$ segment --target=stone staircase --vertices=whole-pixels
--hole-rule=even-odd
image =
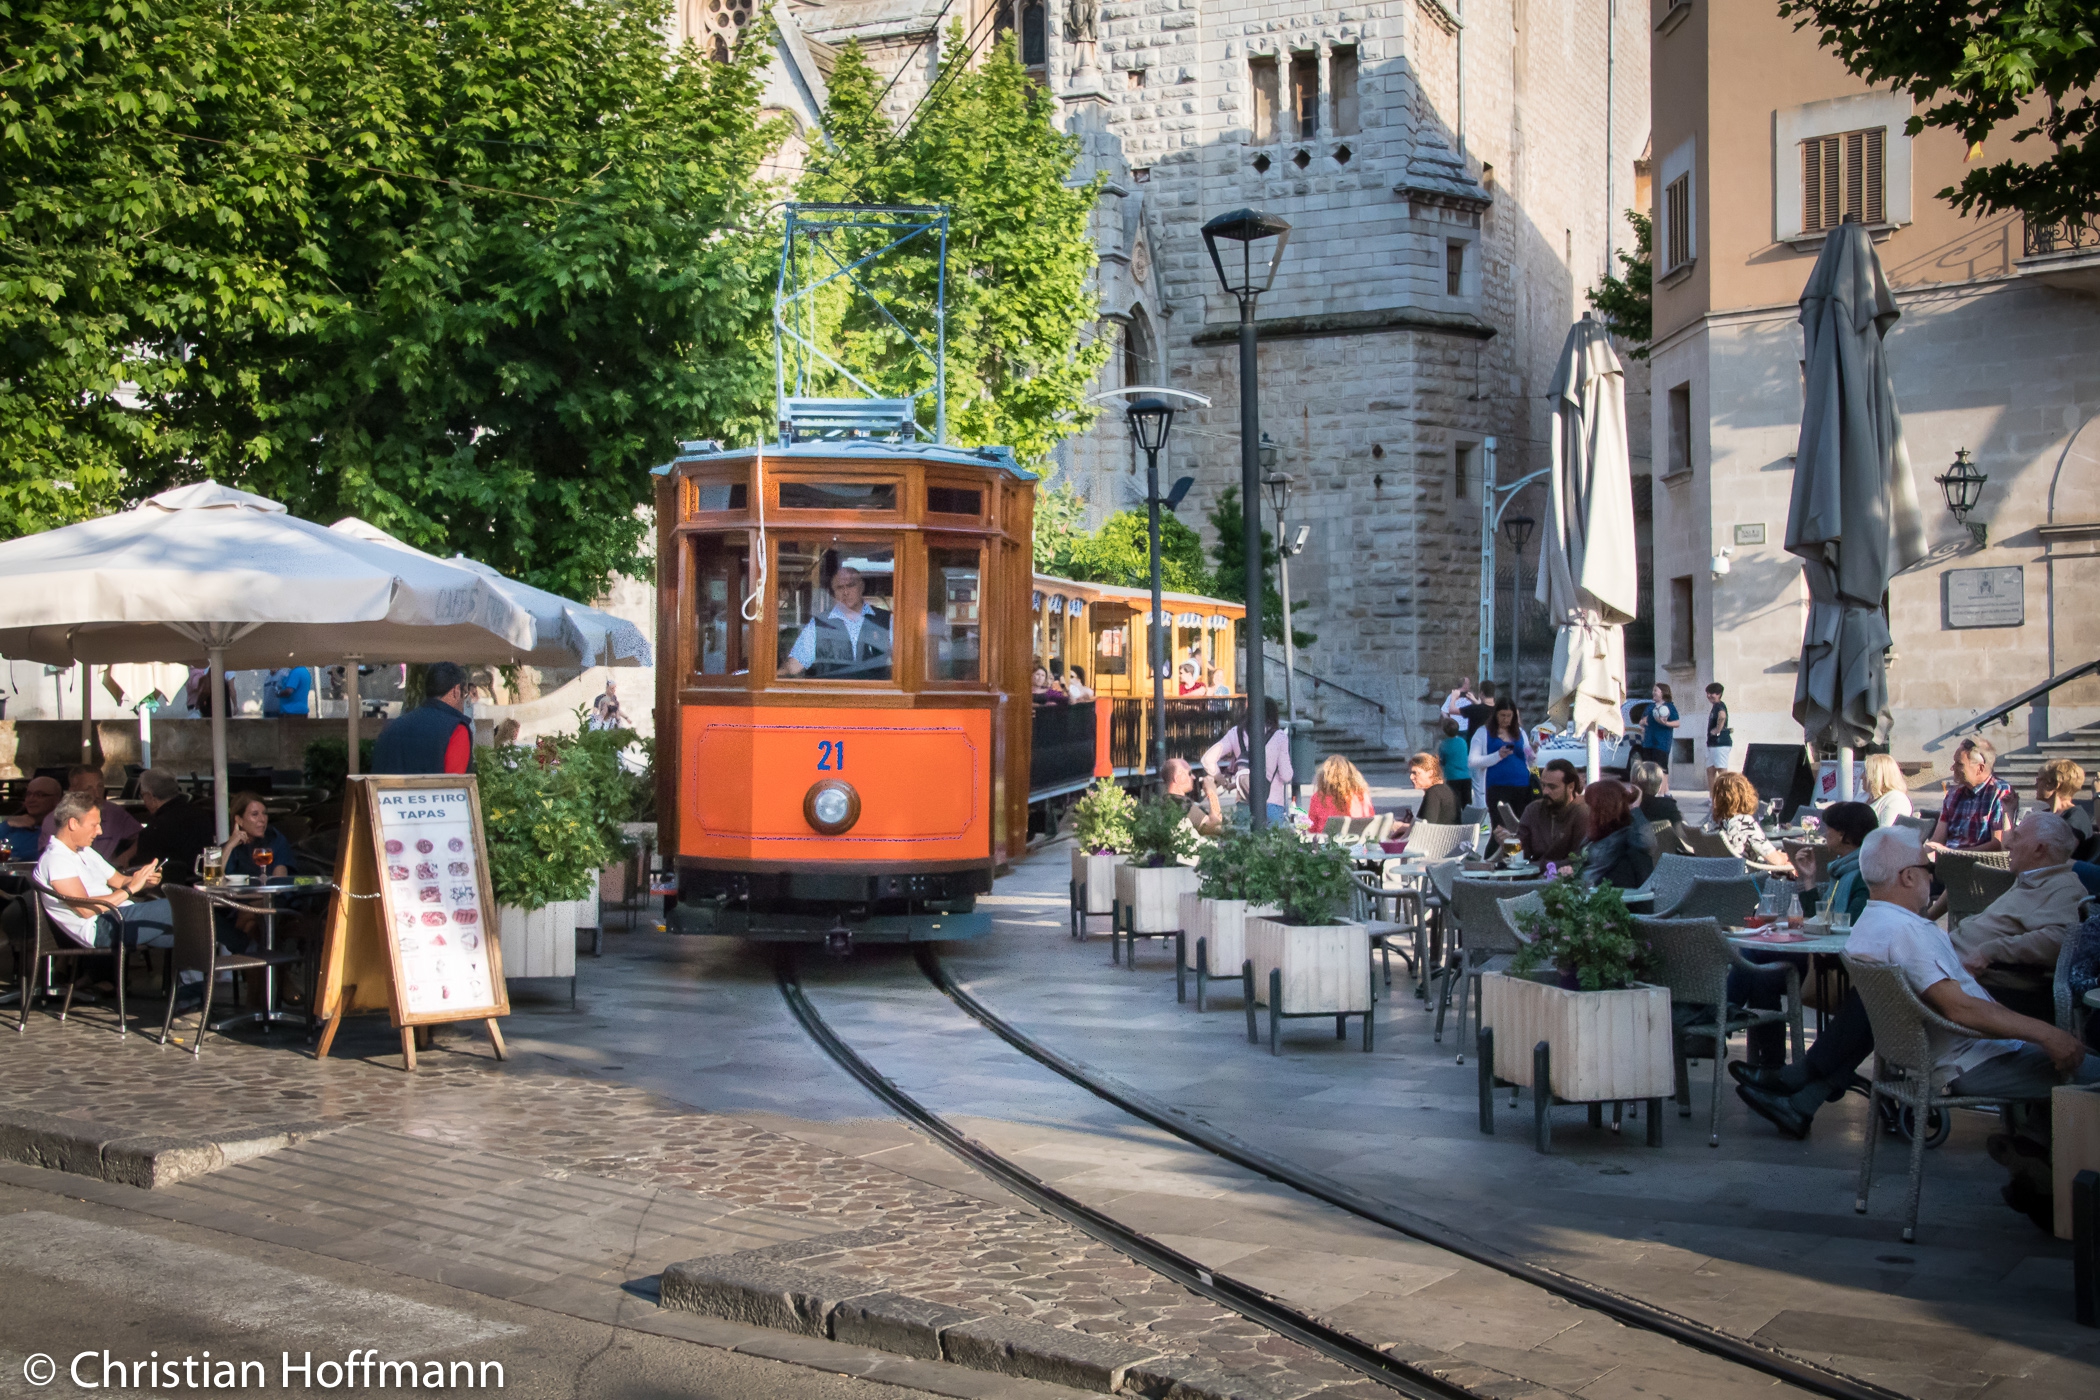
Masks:
[[[1375,733],[1367,735],[1352,726],[1328,721],[1314,720],[1310,727],[1316,752],[1322,759],[1331,754],[1342,754],[1367,774],[1377,773],[1382,776],[1404,775],[1407,755],[1400,750],[1380,743]]]
[[[1995,769],[1996,774],[2014,787],[2025,803],[2031,797],[2036,779],[2043,764],[2061,758],[2075,760],[2086,772],[2088,786],[2100,769],[2100,724],[2093,724],[2012,752],[2001,754]]]

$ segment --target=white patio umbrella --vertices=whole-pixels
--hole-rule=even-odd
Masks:
[[[535,632],[529,612],[471,571],[334,532],[291,516],[281,504],[209,481],[163,493],[132,510],[0,544],[0,655],[53,664],[139,662],[208,663],[213,697],[212,740],[218,835],[228,836],[224,670],[282,665],[289,659],[361,652],[397,660],[509,664],[532,650]]]
[[[1882,340],[1901,315],[1866,228],[1846,222],[1828,235],[1799,301],[1804,343],[1804,404],[1785,541],[1785,550],[1801,558],[1811,598],[1792,711],[1808,742],[1837,744],[1839,800],[1852,800],[1852,749],[1885,737],[1890,721],[1885,657],[1892,640],[1883,603],[1891,579],[1927,555],[1929,548]]]
[[[1589,781],[1598,778],[1598,730],[1619,734],[1626,689],[1622,627],[1637,610],[1637,577],[1630,468],[1626,434],[1623,369],[1602,325],[1586,314],[1567,335],[1549,393],[1552,406],[1549,527],[1542,541],[1542,558],[1535,595],[1557,622],[1549,715],[1556,723],[1572,722],[1587,738]]]
[[[648,640],[630,621],[507,577],[491,567],[458,554],[443,562],[476,574],[531,615],[536,633],[532,649],[517,660],[535,666],[651,666],[654,660]],[[406,552],[419,558],[436,559],[354,515],[330,525],[329,530]],[[349,699],[349,744],[355,773],[359,721],[357,697],[356,658],[350,658],[345,670]]]

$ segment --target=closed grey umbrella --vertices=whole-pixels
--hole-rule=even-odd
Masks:
[[[1808,743],[1832,743],[1844,750],[1886,740],[1889,724],[1885,654],[1892,641],[1883,602],[1891,579],[1927,555],[1928,546],[1886,358],[1884,337],[1900,314],[1865,227],[1848,222],[1829,234],[1800,299],[1804,344],[1804,406],[1784,548],[1802,559],[1811,599],[1792,711]],[[1841,791],[1849,787],[1850,762],[1840,761]]]

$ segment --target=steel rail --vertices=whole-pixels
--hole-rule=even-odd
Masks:
[[[1651,1303],[1507,1254],[1434,1222],[1406,1212],[1193,1119],[1172,1106],[1101,1075],[1017,1030],[952,980],[931,947],[921,944],[914,948],[922,973],[955,1004],[1009,1045],[1119,1109],[1216,1156],[1363,1219],[1533,1285],[1570,1302],[1834,1400],[1913,1400],[1902,1392],[1799,1359],[1755,1341],[1713,1327]]]
[[[936,1140],[943,1147],[1030,1204],[1195,1293],[1415,1400],[1484,1400],[1478,1393],[1387,1355],[1371,1345],[1328,1326],[1253,1287],[1207,1269],[1190,1258],[1057,1190],[954,1127],[884,1076],[841,1039],[812,1004],[801,986],[794,947],[782,944],[776,962],[776,975],[783,998],[803,1030],[836,1062],[894,1112]]]

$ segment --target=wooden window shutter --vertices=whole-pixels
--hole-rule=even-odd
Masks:
[[[1884,163],[1885,129],[1877,128],[1864,133],[1863,174],[1864,193],[1861,218],[1869,225],[1885,223]]]

